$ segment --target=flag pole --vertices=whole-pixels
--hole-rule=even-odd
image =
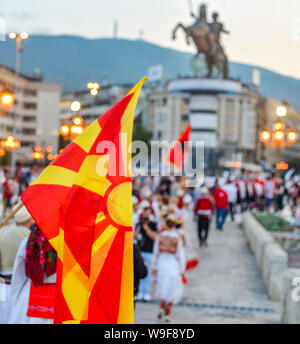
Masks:
[[[5,218],[0,224],[0,229],[9,222],[10,219],[14,217],[15,214],[22,208],[24,204],[22,202]]]

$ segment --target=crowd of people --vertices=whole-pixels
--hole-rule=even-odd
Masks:
[[[226,221],[236,221],[236,216],[248,210],[260,212],[283,214],[285,206],[290,209],[295,219],[295,233],[300,233],[300,177],[296,175],[283,178],[260,174],[234,175],[226,175],[219,177],[206,177],[199,187],[191,187],[186,178],[173,176],[165,177],[138,176],[133,178],[132,188],[134,256],[134,292],[136,301],[150,301],[154,296],[159,302],[158,318],[169,323],[174,305],[182,299],[188,273],[198,265],[198,249],[205,250],[209,247],[209,235],[211,224],[215,222],[215,229],[222,232]],[[29,323],[51,323],[53,319],[53,307],[43,305],[38,308],[34,305],[35,295],[39,293],[38,286],[49,286],[43,289],[49,301],[54,297],[53,288],[56,277],[56,254],[25,208],[24,206],[15,216],[14,222],[0,229],[0,281],[4,282],[10,294],[10,302],[0,303],[0,322],[12,323],[16,322]],[[21,168],[17,170],[16,178],[10,178],[9,169],[4,169],[0,173],[0,182],[3,198],[3,216],[17,204],[21,191],[39,175],[41,169],[37,167],[32,168]],[[189,239],[190,229],[194,219],[199,240],[199,248]]]
[[[207,177],[200,187],[188,188],[185,178],[171,176],[162,178],[156,177],[136,177],[133,182],[133,224],[135,243],[147,268],[143,268],[144,277],[136,278],[136,300],[151,301],[152,283],[156,275],[156,296],[160,302],[159,318],[165,317],[166,322],[170,320],[172,306],[182,298],[186,271],[198,264],[197,255],[192,248],[186,228],[192,225],[188,215],[193,212],[197,227],[200,247],[208,247],[208,238],[211,224],[214,218],[216,230],[223,231],[227,216],[234,222],[237,215],[249,210],[255,212],[276,213],[282,217],[284,207],[288,208],[294,216],[295,233],[300,232],[300,176],[275,177],[270,174],[248,174],[217,177]],[[135,273],[139,274],[139,267]]]
[[[3,208],[2,217],[4,217],[7,212],[14,206],[18,203],[19,196],[25,189],[29,185],[37,178],[42,171],[43,167],[39,165],[34,165],[30,167],[22,167],[18,166],[14,177],[11,176],[10,168],[7,167],[0,169],[0,192],[2,191]]]

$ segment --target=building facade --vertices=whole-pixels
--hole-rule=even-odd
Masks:
[[[153,90],[149,89],[147,91],[148,111],[143,113],[147,114],[146,120],[143,121],[144,126],[152,133],[153,140],[173,142],[182,134],[189,122],[189,103],[190,99],[189,95],[182,93],[171,93],[164,87]]]
[[[189,122],[192,128],[191,142],[204,141],[206,165],[214,170],[221,164],[232,161],[249,162],[256,162],[257,107],[260,97],[254,88],[235,80],[208,79],[198,78],[184,78],[172,80],[165,86],[160,86],[155,89],[147,89],[148,109],[146,125],[147,129],[153,133],[153,138],[159,140],[166,140],[170,142],[178,138]]]
[[[32,153],[36,144],[45,147],[51,145],[55,154],[58,148],[59,107],[62,84],[44,82],[40,76],[34,76],[32,77],[21,75],[16,79],[15,71],[5,66],[0,66],[0,89],[6,89],[15,93],[17,84],[17,92],[15,95],[15,104],[13,108],[7,112],[2,112],[0,119],[0,139],[6,139],[9,135],[13,134],[15,138],[21,142],[21,146],[17,151],[17,161],[23,161],[27,162],[32,160]]]
[[[66,93],[62,96],[60,107],[60,118],[61,122],[67,121],[72,119],[75,114],[71,110],[71,104],[75,101],[79,101],[81,105],[80,116],[82,116],[86,125],[92,122],[105,112],[114,104],[120,100],[130,89],[130,86],[124,86],[114,85],[112,86],[107,86],[102,88],[96,96],[91,95],[88,89],[84,90],[74,91]]]
[[[218,98],[219,105],[218,110],[219,121],[218,126],[218,135],[219,147],[221,147],[223,151],[223,159],[227,161],[256,162],[257,133],[257,108],[260,98],[259,94],[246,85],[241,85],[241,89],[239,93],[233,94],[220,94]]]

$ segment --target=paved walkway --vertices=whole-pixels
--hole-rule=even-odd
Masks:
[[[181,304],[174,308],[172,316],[172,323],[276,323],[280,323],[280,304],[269,300],[261,277],[253,256],[247,244],[244,232],[238,224],[233,222],[228,218],[223,232],[216,231],[212,224],[207,248],[199,248],[195,224],[191,219],[187,229],[191,240],[198,255],[200,263],[196,269],[187,274],[188,283],[185,287],[184,297]],[[158,305],[153,303],[136,303],[135,323],[147,323],[151,324],[160,323],[156,318],[158,310]]]

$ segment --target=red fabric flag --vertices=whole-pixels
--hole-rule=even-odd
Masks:
[[[57,253],[57,275],[55,305],[55,323],[133,323],[133,244],[132,221],[132,202],[131,153],[130,148],[135,108],[141,88],[147,78],[143,78],[125,97],[95,121],[63,151],[21,195],[22,201]]]
[[[178,170],[182,170],[185,158],[189,150],[188,145],[184,145],[185,142],[189,141],[191,129],[190,123],[181,135],[175,142],[175,143],[171,148],[167,156],[167,157],[166,161],[176,169]]]

